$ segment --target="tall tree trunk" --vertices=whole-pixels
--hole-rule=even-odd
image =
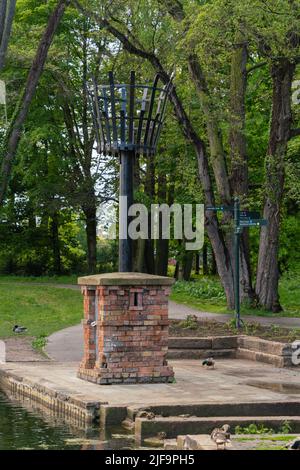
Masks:
[[[231,204],[231,194],[226,164],[226,160],[223,145],[221,133],[218,122],[216,120],[212,102],[205,78],[196,54],[191,54],[188,58],[188,66],[191,77],[197,91],[203,113],[205,118],[210,150],[210,159],[214,174],[216,184],[222,203],[227,204]]]
[[[200,256],[199,251],[197,254],[196,252],[195,261],[195,274],[198,275],[199,275],[200,271]]]
[[[248,56],[247,43],[243,34],[241,31],[237,31],[232,55],[231,64],[230,99],[230,109],[231,113],[230,120],[230,129],[229,136],[230,152],[231,170],[230,181],[232,192],[235,196],[239,196],[242,203],[247,202],[248,194],[248,164],[245,129],[246,117],[246,111],[245,106],[247,83],[247,62]],[[249,231],[246,227],[241,234],[240,257],[240,290],[242,299],[248,299],[253,300],[255,295],[252,284],[249,238]]]
[[[203,271],[202,269],[203,275],[207,275],[209,271],[208,268],[208,249],[207,242],[205,242],[203,246],[202,255],[202,259]]]
[[[281,306],[279,301],[278,288],[279,275],[278,264],[279,234],[281,205],[284,187],[284,161],[286,154],[288,141],[290,137],[292,120],[291,103],[291,89],[293,77],[295,70],[295,64],[285,58],[283,58],[272,64],[271,73],[273,84],[272,112],[266,171],[264,215],[268,222],[267,226],[261,229],[259,254],[257,271],[256,292],[261,306],[274,312],[281,311]]]
[[[182,262],[183,266],[183,278],[185,281],[189,281],[190,280],[193,263],[194,256],[194,252],[190,251],[186,251],[184,254]]]
[[[12,27],[13,20],[15,12],[16,0],[0,0],[0,72],[3,68],[5,63],[5,59]]]
[[[53,256],[53,268],[54,274],[59,275],[61,274],[61,254],[60,250],[59,229],[59,219],[58,214],[56,211],[51,217],[50,227],[51,233],[52,246]]]
[[[70,0],[60,0],[57,6],[49,18],[47,27],[42,37],[34,60],[30,69],[25,87],[11,123],[8,129],[3,147],[4,151],[2,162],[0,180],[0,206],[2,205],[5,195],[11,171],[12,165],[19,143],[21,136],[22,128],[28,113],[30,105],[34,96],[39,80],[44,68],[48,53],[50,47],[55,33],[63,15],[66,7],[70,2]]]
[[[169,245],[169,240],[162,238],[162,215],[160,212],[159,217],[159,238],[156,242],[155,272],[158,275],[166,276],[168,269]],[[157,191],[158,201],[159,204],[166,203],[167,201],[167,183],[165,174],[159,174],[158,177]]]
[[[147,158],[147,166],[145,180],[145,192],[152,204],[154,202],[155,194],[155,165],[154,156],[152,155]],[[154,245],[154,240],[151,239],[150,226],[151,228],[151,211],[149,211],[148,220],[149,234],[149,238],[145,240],[145,264],[146,272],[150,274],[155,274],[155,268]]]
[[[87,251],[88,273],[91,274],[95,274],[97,267],[97,216],[96,205],[91,205],[88,207],[83,207],[83,211],[85,215],[86,228],[87,246]]]
[[[216,275],[217,273],[217,269],[216,262],[213,250],[211,253],[211,260],[210,267],[209,271],[211,275]]]

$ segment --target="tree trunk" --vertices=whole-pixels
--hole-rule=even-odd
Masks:
[[[217,269],[216,262],[213,250],[211,253],[211,258],[210,269],[209,271],[211,275],[216,275],[217,273]]]
[[[198,253],[196,253],[195,260],[195,274],[198,275],[199,275],[200,271],[200,254]]]
[[[225,154],[223,146],[221,134],[218,123],[216,120],[214,111],[206,81],[196,54],[191,54],[188,59],[188,67],[193,82],[196,88],[205,119],[210,149],[210,159],[217,187],[222,203],[227,204],[231,204],[231,194],[226,164]]]
[[[91,274],[95,274],[97,269],[97,222],[96,205],[86,208],[82,208],[85,215],[86,226],[87,246],[87,251],[88,273]]]
[[[190,251],[186,251],[183,258],[183,278],[185,281],[189,281],[190,280],[192,268],[193,264],[194,252]]]
[[[208,268],[208,251],[207,242],[205,242],[203,246],[202,255],[203,271],[202,269],[203,275],[207,275],[209,271]]]
[[[21,136],[22,128],[28,113],[30,105],[34,96],[39,80],[44,68],[48,53],[50,47],[55,33],[63,15],[66,7],[70,2],[70,0],[60,0],[54,11],[49,18],[47,27],[42,37],[34,60],[30,69],[24,91],[22,95],[6,135],[4,145],[4,153],[2,163],[0,179],[0,206],[2,205],[5,195],[11,171],[12,165],[19,143]]]
[[[168,269],[169,245],[169,240],[165,239],[162,239],[162,215],[160,212],[159,217],[159,238],[156,242],[155,272],[158,275],[166,276]],[[167,203],[167,183],[165,174],[159,174],[158,177],[157,191],[158,199],[158,204]]]
[[[147,163],[147,167],[145,181],[145,192],[152,204],[154,202],[155,194],[155,167],[154,156],[148,156]],[[145,242],[145,262],[146,272],[149,274],[155,274],[155,267],[154,244],[154,240],[151,239],[150,226],[151,228],[151,211],[149,210],[148,220],[149,234],[149,238]]]
[[[12,27],[13,20],[15,12],[16,0],[0,0],[0,72],[3,68],[5,63],[5,59]]]
[[[246,113],[245,105],[247,84],[247,62],[248,56],[247,43],[242,32],[238,31],[236,35],[234,47],[232,55],[231,64],[230,99],[230,109],[231,113],[230,120],[230,130],[229,135],[230,153],[231,169],[230,182],[233,195],[238,196],[242,203],[247,202],[248,194],[248,162],[246,146],[246,137],[245,133]],[[249,238],[249,231],[246,227],[241,234],[240,255],[240,291],[242,300],[247,299],[253,300],[255,295],[252,284]],[[232,243],[232,236],[229,242]]]
[[[291,89],[293,77],[296,65],[285,58],[279,60],[271,66],[271,74],[273,82],[273,91],[271,124],[267,159],[266,172],[264,215],[268,222],[267,226],[261,229],[259,254],[257,271],[256,292],[261,306],[274,312],[279,312],[281,308],[279,300],[278,289],[279,274],[278,265],[279,234],[280,222],[280,212],[284,186],[284,161],[287,149],[287,145],[290,135],[292,119],[291,104]]]
[[[59,219],[58,214],[56,211],[51,217],[50,227],[51,233],[52,246],[53,256],[53,268],[54,274],[59,275],[61,274],[61,254],[60,250],[59,229]]]

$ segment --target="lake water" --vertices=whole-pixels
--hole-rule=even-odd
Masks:
[[[78,430],[49,415],[43,415],[33,409],[29,400],[26,406],[26,401],[20,405],[15,399],[8,399],[6,395],[0,391],[0,450],[18,450],[25,449],[44,450],[61,450],[66,449],[75,450],[84,449],[88,450],[115,449],[131,449],[136,448],[133,435],[128,433],[122,428],[113,428],[102,432],[98,427],[90,428],[86,430]]]

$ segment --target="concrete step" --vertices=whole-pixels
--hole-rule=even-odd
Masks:
[[[226,416],[236,417],[245,416],[264,416],[268,417],[273,416],[300,416],[300,401],[293,401],[252,402],[228,403],[205,403],[193,404],[171,405],[166,404],[143,407],[131,406],[127,407],[127,419],[133,421],[135,420],[138,411],[145,410],[153,413],[158,417],[182,417],[182,415],[187,415],[195,417],[206,417],[211,418]]]
[[[267,428],[277,430],[287,422],[288,422],[291,428],[291,432],[300,432],[300,416],[278,416],[274,417],[252,416],[235,417],[229,416],[217,417],[219,418],[203,417],[190,417],[186,418],[174,417],[166,417],[168,418],[157,417],[153,419],[141,418],[136,418],[135,423],[135,439],[138,444],[142,444],[146,438],[155,436],[160,432],[164,432],[167,439],[175,438],[179,435],[194,434],[210,434],[215,427],[220,427],[225,424],[229,424],[233,433],[235,427],[239,425],[243,427],[248,426],[253,423],[257,425],[263,425]]]
[[[230,348],[232,349],[219,349],[215,350],[197,349],[169,349],[167,355],[167,359],[174,360],[183,359],[181,360],[188,359],[204,359],[209,357],[218,358],[236,358],[236,349]]]
[[[232,349],[236,349],[238,345],[238,336],[225,336],[207,337],[179,336],[175,337],[170,336],[168,340],[168,345],[169,349],[201,349],[205,350]]]

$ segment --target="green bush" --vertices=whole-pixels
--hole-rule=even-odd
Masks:
[[[226,300],[225,296],[224,291],[220,283],[217,279],[203,277],[199,280],[195,281],[177,281],[173,287],[173,293],[179,293],[188,294],[192,298],[199,299],[199,298],[211,300]]]

